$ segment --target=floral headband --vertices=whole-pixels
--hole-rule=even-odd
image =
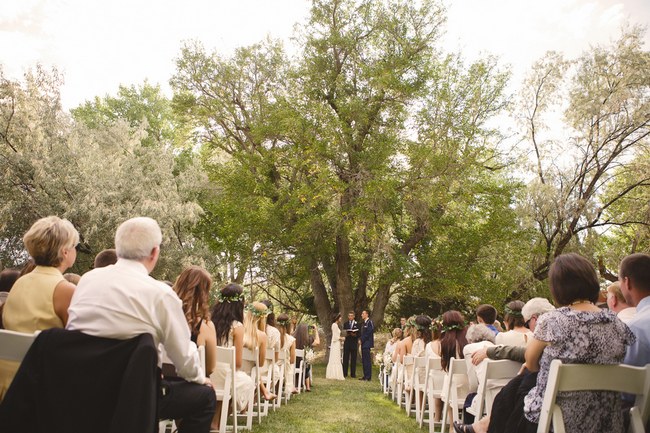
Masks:
[[[282,320],[276,319],[276,321],[279,325],[284,326],[288,325],[290,323],[290,319],[288,318],[284,320]]]
[[[506,306],[505,309],[505,313],[509,315],[509,316],[518,317],[523,317],[523,314],[518,310],[513,310]]]
[[[457,324],[450,324],[452,325],[443,326],[442,328],[442,332],[447,332],[452,330],[456,330],[461,331],[464,329],[464,326]]]
[[[430,330],[435,331],[441,329],[443,325],[440,317],[439,317],[432,319],[432,321],[430,327],[429,326]]]
[[[267,310],[260,310],[256,309],[254,305],[251,303],[246,305],[244,309],[249,312],[255,316],[260,317],[264,317],[270,314],[270,310],[266,309]]]
[[[216,296],[218,301],[222,303],[243,302],[245,298],[243,293],[232,295],[225,295],[220,291],[218,291]]]

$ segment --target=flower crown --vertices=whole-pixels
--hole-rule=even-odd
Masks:
[[[290,319],[288,318],[284,320],[282,320],[276,319],[276,321],[279,325],[284,326],[288,325],[290,323]]]
[[[506,306],[505,309],[505,313],[509,315],[509,316],[518,317],[523,317],[523,315],[520,310],[513,310]]]
[[[441,317],[439,316],[431,320],[430,330],[435,331],[440,329],[443,327],[443,323]]]
[[[456,330],[460,331],[464,329],[464,326],[457,324],[450,324],[452,325],[447,325],[442,327],[442,332],[447,332],[452,330]]]
[[[243,292],[239,294],[231,295],[224,295],[221,291],[217,291],[217,295],[216,295],[218,302],[222,303],[243,302],[245,298]]]
[[[270,314],[270,310],[266,309],[267,310],[257,310],[253,304],[254,303],[250,303],[246,305],[244,309],[249,312],[255,316],[260,317],[264,317]]]

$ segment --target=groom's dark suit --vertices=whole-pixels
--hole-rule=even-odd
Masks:
[[[345,378],[348,374],[348,365],[350,365],[350,377],[356,377],[357,352],[359,324],[355,320],[349,321],[350,320],[343,322],[343,329],[345,333],[344,349],[343,354],[343,372]],[[356,332],[352,333],[346,332],[350,330],[355,330]]]
[[[374,326],[372,321],[368,318],[363,324],[361,328],[361,349],[362,355],[363,375],[363,379],[367,380],[371,380],[372,374],[372,367],[370,350],[374,347]]]

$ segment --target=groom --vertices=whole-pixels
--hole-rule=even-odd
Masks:
[[[363,310],[362,313],[362,317],[363,323],[361,329],[361,336],[360,341],[362,357],[363,373],[363,377],[359,379],[370,381],[372,376],[372,369],[370,349],[374,347],[374,326],[372,322],[369,318],[369,314],[367,310]]]

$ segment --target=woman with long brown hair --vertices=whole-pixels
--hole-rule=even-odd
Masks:
[[[173,288],[182,302],[182,307],[190,330],[191,340],[199,346],[205,346],[206,375],[210,375],[214,370],[216,366],[216,331],[209,312],[209,294],[212,283],[210,274],[204,269],[198,266],[191,266],[183,270],[175,282]]]

